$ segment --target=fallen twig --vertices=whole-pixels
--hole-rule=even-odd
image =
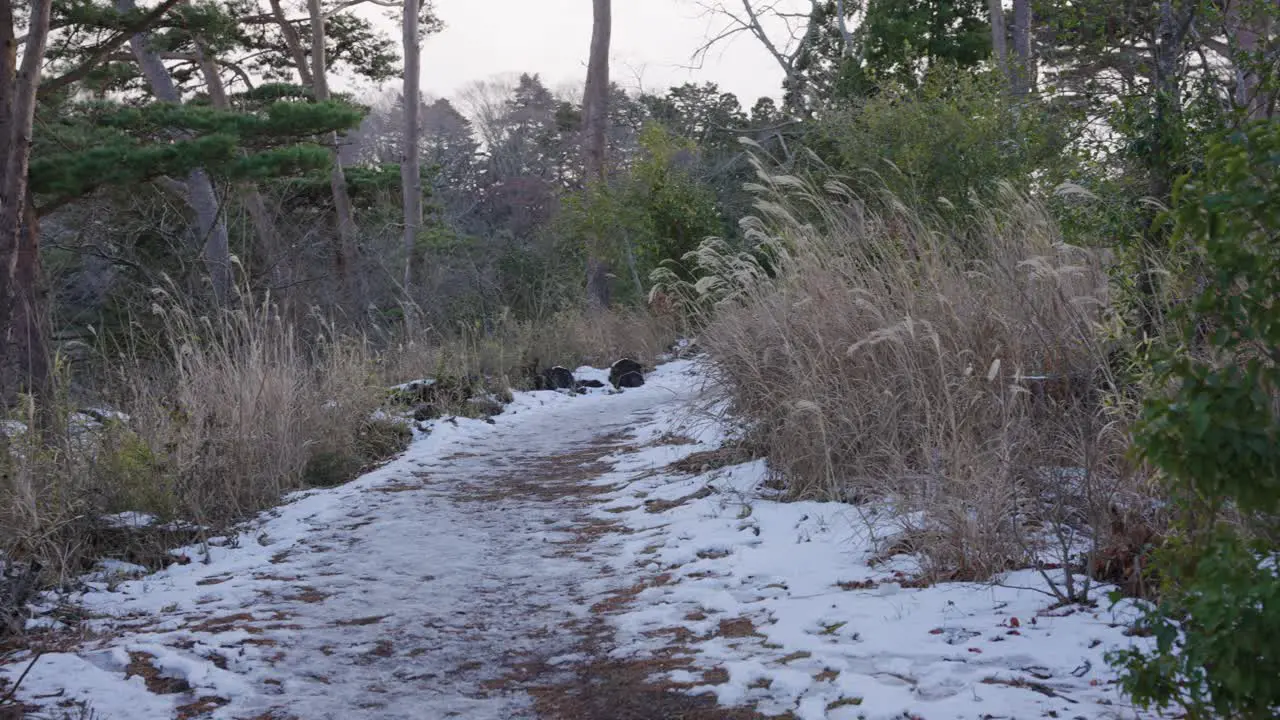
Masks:
[[[0,697],[0,707],[12,701],[23,682],[43,653],[43,651],[36,651],[35,655],[10,689],[3,697]]]

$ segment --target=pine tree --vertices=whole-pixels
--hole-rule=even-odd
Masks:
[[[214,108],[186,88],[200,68],[196,39],[209,36],[210,48],[225,40],[216,29],[236,26],[214,6],[175,9],[176,2],[145,11],[96,1],[58,4],[48,11],[63,30],[45,47],[41,38],[41,17],[29,31],[23,68],[0,67],[0,94],[5,100],[4,125],[17,137],[33,139],[2,148],[5,159],[0,209],[0,266],[13,269],[0,280],[0,331],[13,340],[3,343],[4,377],[21,379],[2,388],[8,400],[20,386],[37,392],[48,386],[47,337],[40,319],[48,315],[39,264],[39,217],[107,186],[126,187],[203,172],[212,180],[228,182],[266,180],[329,168],[333,158],[315,140],[358,124],[362,111],[341,101],[317,102],[288,87],[262,86]],[[162,87],[149,98],[137,94],[143,76],[138,65],[152,65],[150,88]],[[12,47],[13,16],[0,17],[0,40]],[[41,84],[36,70],[42,62],[66,70]],[[190,65],[191,75],[166,65],[167,58]],[[101,100],[108,91],[123,89],[126,99]],[[132,40],[136,51],[126,60],[118,53]],[[33,134],[35,113],[47,118]],[[225,248],[218,248],[219,262],[228,264]]]

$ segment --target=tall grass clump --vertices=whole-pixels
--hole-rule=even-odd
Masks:
[[[235,306],[201,314],[174,292],[157,289],[151,311],[156,322],[134,323],[134,333],[112,352],[105,352],[96,400],[121,412],[86,416],[66,396],[46,399],[49,417],[72,419],[66,424],[36,417],[34,410],[11,424],[0,458],[0,551],[8,558],[37,560],[55,577],[71,576],[100,554],[139,555],[119,542],[138,540],[109,518],[118,513],[140,513],[191,531],[159,539],[160,543],[212,533],[269,505],[291,490],[350,479],[363,467],[404,447],[408,430],[371,419],[385,394],[374,373],[370,346],[360,338],[325,334],[303,339],[280,317],[271,301],[244,298]]]
[[[866,203],[835,181],[820,187],[798,177],[770,175],[761,170],[756,215],[744,222],[752,248],[738,253],[714,238],[685,259],[700,280],[690,285],[661,272],[656,277],[665,292],[679,294],[696,316],[715,382],[767,451],[774,479],[793,497],[859,502],[873,498],[890,499],[901,527],[896,549],[919,552],[933,577],[982,578],[1013,566],[1097,563],[1111,531],[1126,526],[1113,509],[1133,506],[1120,496],[1136,490],[1137,476],[1123,463],[1128,408],[1118,404],[1105,338],[1112,323],[1106,261],[1100,253],[1064,243],[1042,206],[1004,186],[994,201],[963,220],[970,225],[963,243],[887,195]],[[1065,600],[1086,591],[1069,572],[1056,586]]]
[[[375,411],[394,400],[388,386],[429,376],[464,382],[488,400],[524,386],[538,370],[558,364],[604,366],[625,355],[650,363],[673,343],[679,331],[673,319],[638,309],[591,312],[567,309],[533,321],[503,315],[489,321],[447,328],[386,328],[358,332],[319,317],[289,319],[269,297],[255,297],[245,291],[228,307],[202,310],[172,286],[153,290],[150,307],[134,315],[127,331],[103,339],[92,351],[93,372],[80,372],[77,398],[70,397],[70,371],[63,372],[58,396],[41,400],[42,413],[30,399],[0,425],[0,562],[37,560],[47,581],[71,578],[104,555],[157,564],[167,561],[166,549],[214,534],[274,503],[291,490],[342,483],[403,448],[409,437],[407,426]],[[155,518],[146,528],[121,528],[121,516]],[[439,410],[460,413],[477,409],[460,397],[458,406]]]
[[[317,463],[360,456],[365,423],[379,403],[383,392],[370,372],[370,348],[362,340],[323,332],[304,340],[280,317],[270,300],[248,301],[234,308],[202,314],[161,292],[152,308],[162,326],[156,344],[169,356],[162,362],[127,355],[119,361],[116,391],[123,407],[130,408],[130,428],[144,447],[139,450],[157,461],[160,476],[143,482],[151,497],[130,499],[130,504],[146,504],[157,513],[177,513],[199,524],[220,523],[266,506],[285,492],[302,486]],[[116,481],[116,487],[128,487],[130,472]]]

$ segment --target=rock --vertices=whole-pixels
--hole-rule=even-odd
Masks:
[[[542,375],[544,379],[544,388],[550,390],[562,390],[575,388],[575,379],[573,373],[567,369],[561,366],[555,366],[544,371]]]
[[[491,397],[473,399],[469,402],[477,413],[482,417],[487,419],[501,414],[504,410],[504,406],[498,399]]]
[[[436,418],[441,415],[440,411],[435,405],[429,404],[422,404],[415,407],[413,414],[413,419],[420,422]]]
[[[32,562],[24,565],[8,564],[0,564],[0,603],[0,638],[17,635],[21,633],[29,613],[27,605],[40,590],[39,579],[42,568],[39,563]]]
[[[637,388],[642,386],[646,383],[643,374],[639,372],[632,371],[624,374],[619,377],[615,385],[618,389],[629,388]]]
[[[605,387],[605,383],[598,380],[591,379],[589,380],[580,380],[576,382],[575,387],[579,392],[584,392],[588,389],[597,389]]]
[[[611,384],[618,389],[639,387],[644,384],[643,367],[640,363],[632,359],[624,358],[611,365],[609,379]]]

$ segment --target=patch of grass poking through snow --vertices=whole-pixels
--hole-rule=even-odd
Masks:
[[[715,493],[711,486],[705,486],[694,492],[678,498],[670,500],[656,499],[646,500],[644,504],[646,512],[653,514],[665,512],[674,509],[692,501],[706,498]]]
[[[834,635],[842,628],[848,624],[844,621],[827,624],[823,624],[821,635]]]
[[[827,704],[826,709],[829,712],[844,707],[860,706],[863,702],[863,699],[859,697],[845,697]]]
[[[831,682],[840,676],[840,671],[829,668],[827,668],[822,671],[813,675],[814,680],[818,682]]]
[[[792,662],[812,657],[812,653],[807,651],[796,651],[778,659],[777,663],[785,665]],[[773,646],[776,648],[780,648],[782,646]]]
[[[144,681],[148,691],[157,695],[182,693],[191,691],[191,686],[183,679],[164,676],[161,670],[154,665],[155,656],[144,652],[129,652],[130,662],[125,669],[125,679],[136,676],[141,677]]]
[[[739,617],[720,621],[717,628],[717,634],[722,637],[731,638],[764,637],[758,632],[754,623],[748,618]]]

